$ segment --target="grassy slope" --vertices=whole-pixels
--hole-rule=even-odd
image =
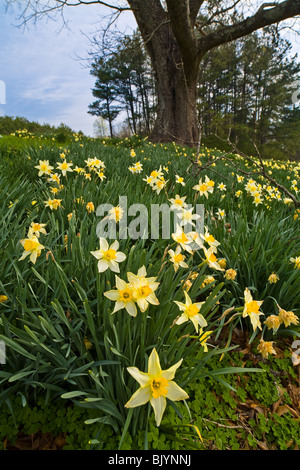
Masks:
[[[235,282],[225,280],[226,293],[222,299],[222,308],[233,305],[242,306],[244,287],[252,287],[255,299],[264,299],[264,315],[274,314],[274,297],[282,308],[299,313],[299,270],[295,270],[289,258],[300,255],[299,219],[294,220],[294,210],[291,205],[269,197],[267,192],[262,204],[255,206],[252,198],[245,190],[246,179],[238,183],[236,170],[229,164],[218,163],[209,170],[197,176],[189,170],[191,151],[171,145],[156,146],[135,138],[121,143],[95,142],[86,139],[72,142],[67,148],[42,144],[29,147],[25,141],[2,153],[0,184],[2,229],[0,239],[1,262],[0,294],[8,296],[8,301],[0,305],[3,331],[9,330],[7,322],[18,327],[18,316],[30,326],[33,321],[31,315],[44,309],[56,298],[67,305],[62,280],[76,279],[90,297],[97,297],[95,266],[91,262],[88,254],[98,246],[95,227],[98,220],[95,213],[87,213],[86,202],[118,204],[119,195],[128,196],[128,205],[138,202],[149,206],[150,202],[160,204],[176,194],[187,197],[188,202],[195,203],[194,184],[207,173],[215,182],[215,191],[207,200],[203,198],[198,201],[204,203],[207,216],[206,222],[210,230],[221,243],[218,257],[226,259],[227,267],[238,270]],[[190,386],[193,397],[191,409],[198,417],[196,423],[206,441],[206,447],[218,448],[257,447],[281,448],[294,447],[299,440],[294,429],[294,422],[299,412],[299,398],[295,392],[297,377],[290,362],[290,340],[281,335],[274,337],[266,330],[269,339],[275,340],[278,361],[274,373],[268,371],[268,380],[235,378],[239,383],[237,395],[210,381]],[[57,197],[62,199],[62,209],[51,212],[43,203],[50,197],[49,185],[44,178],[38,178],[35,166],[39,160],[47,159],[55,167],[63,150],[74,166],[83,166],[87,158],[96,156],[105,162],[105,179],[101,182],[92,175],[92,181],[73,174],[62,180],[64,187]],[[270,362],[263,360],[257,352],[258,338],[251,338],[251,325],[239,320],[234,331],[224,328],[220,336],[212,344],[229,341],[240,346],[243,355],[232,359],[237,366],[248,362],[269,368]],[[44,238],[49,255],[43,253],[34,267],[27,261],[19,263],[18,259],[22,252],[19,240],[25,237],[28,227],[34,219],[47,224],[48,235]],[[154,273],[158,273],[167,242],[134,242],[125,239],[120,245],[121,252],[131,253],[134,245],[140,258],[129,257],[125,270],[138,268],[141,261],[146,261]],[[294,164],[270,162],[270,170],[277,180],[291,188],[293,180],[299,180],[299,168]],[[168,168],[166,173],[168,197],[163,191],[158,195],[142,180],[161,165]],[[136,161],[143,163],[143,173],[133,175],[127,168]],[[218,155],[218,151],[204,149],[200,157],[203,163]],[[63,277],[59,277],[51,260],[50,250],[63,270]],[[165,446],[163,439],[159,441],[152,423],[152,446]],[[28,365],[20,357],[16,357],[11,366],[16,370]],[[267,283],[271,272],[277,273],[280,280],[275,284]],[[76,224],[69,224],[66,215],[75,210]],[[224,282],[223,273],[211,271],[217,282]],[[225,220],[219,220],[216,213],[219,208],[226,211]],[[175,183],[175,175],[184,176],[185,186]],[[22,394],[28,393],[26,378],[21,384]],[[273,394],[279,385],[285,392],[282,396]],[[224,192],[216,188],[222,181],[227,187]],[[130,156],[132,146],[137,154],[134,158]],[[280,332],[285,336],[288,329],[281,328]],[[177,419],[170,410],[171,422]],[[68,238],[67,251],[65,244],[66,234]],[[293,328],[293,335],[297,335],[297,328]],[[128,446],[141,444],[126,442]],[[241,189],[239,198],[234,194]],[[242,337],[236,333],[244,330]],[[205,401],[200,397],[206,392]]]

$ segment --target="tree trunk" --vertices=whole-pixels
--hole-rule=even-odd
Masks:
[[[198,122],[196,101],[197,79],[187,79],[181,66],[172,65],[165,68],[160,65],[156,69],[156,80],[158,101],[157,116],[150,138],[153,142],[171,142],[173,141],[182,145],[192,146],[197,146],[198,138]],[[169,62],[169,56],[166,61]]]
[[[159,1],[150,0],[141,2],[129,1],[135,16],[146,48],[150,57],[156,82],[157,104],[157,117],[152,131],[148,139],[154,142],[175,142],[182,145],[197,147],[198,137],[198,131],[197,104],[196,100],[197,94],[197,82],[199,70],[199,57],[195,54],[189,60],[183,59],[166,13],[162,8]],[[139,9],[133,8],[138,4]]]

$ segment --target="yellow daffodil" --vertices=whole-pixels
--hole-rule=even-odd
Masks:
[[[200,179],[198,184],[193,187],[194,190],[198,192],[200,196],[204,195],[207,199],[209,194],[209,193],[213,193],[214,189],[214,182],[211,180],[206,176],[205,175],[205,180],[203,183],[202,179]]]
[[[157,289],[160,283],[156,282],[156,277],[147,277],[146,278],[147,274],[145,266],[142,266],[138,271],[136,275],[130,272],[127,273],[127,277],[130,284],[132,288],[133,296],[134,301],[136,302],[142,312],[146,311],[149,305],[149,303],[153,305],[159,305],[159,301],[154,293]]]
[[[41,233],[45,235],[47,234],[47,233],[44,227],[46,226],[46,224],[36,223],[37,222],[32,222],[30,226],[30,232],[38,238],[39,238],[40,234]]]
[[[52,210],[57,210],[59,206],[60,207],[61,207],[61,203],[62,199],[50,199],[47,201],[45,201],[45,206],[50,208]]]
[[[125,308],[128,314],[134,317],[137,315],[137,310],[135,302],[133,298],[133,289],[131,285],[118,277],[119,276],[115,275],[116,286],[116,290],[111,290],[104,293],[104,296],[111,300],[116,302],[114,309],[112,313],[113,314],[118,311]]]
[[[210,268],[215,269],[220,271],[224,271],[225,269],[220,266],[214,252],[215,248],[213,247],[208,248],[210,249],[206,249],[203,245],[202,249],[203,249],[206,260]]]
[[[185,186],[184,178],[179,176],[180,175],[176,175],[176,183],[178,184],[182,184],[180,185]]]
[[[0,304],[6,302],[8,299],[9,298],[5,295],[0,295]]]
[[[213,332],[214,331],[207,331],[203,333],[203,329],[201,328],[200,327],[199,334],[199,341],[201,345],[204,349],[204,352],[208,352],[208,347],[206,343],[209,338]]]
[[[225,271],[224,277],[228,280],[235,280],[235,276],[236,278],[237,272],[233,269],[229,269]]]
[[[39,160],[39,165],[35,166],[39,171],[38,176],[46,175],[50,175],[53,168],[52,165],[51,167],[48,160]]]
[[[294,262],[294,268],[296,269],[300,269],[300,256],[296,256],[298,257],[291,257],[290,260],[293,264]]]
[[[181,311],[183,311],[182,315],[177,319],[175,323],[179,325],[186,322],[190,320],[193,324],[198,333],[199,326],[204,327],[208,325],[204,317],[199,313],[202,305],[205,303],[203,302],[199,302],[193,303],[190,298],[186,291],[184,291],[185,299],[185,303],[180,302],[178,301],[174,301]]]
[[[116,206],[109,210],[109,219],[114,220],[116,221],[114,222],[118,222],[122,219],[124,212],[124,211],[120,206]]]
[[[148,368],[147,373],[141,371],[136,367],[131,367],[127,368],[128,371],[133,378],[139,383],[140,387],[132,396],[129,401],[125,404],[125,408],[132,408],[144,405],[149,401],[154,411],[156,423],[158,427],[161,422],[163,414],[165,410],[167,402],[167,398],[172,401],[178,401],[188,399],[189,397],[186,392],[182,389],[173,381],[176,371],[182,362],[182,359],[167,370],[162,370],[158,354],[154,348],[151,353],[148,360]]]
[[[177,243],[186,251],[190,253],[192,252],[192,247],[188,245],[190,245],[192,240],[188,237],[188,235],[181,229],[179,229],[174,233],[172,235],[173,240]]]
[[[187,207],[187,205],[185,202],[186,196],[182,197],[181,197],[178,195],[176,195],[175,198],[168,199],[171,203],[170,209],[173,210],[181,209]]]
[[[257,328],[262,329],[261,324],[259,318],[260,315],[263,315],[263,313],[259,311],[261,305],[262,305],[263,301],[254,301],[249,289],[247,287],[244,291],[244,300],[245,302],[243,312],[243,318],[249,316],[254,332]]]
[[[275,334],[279,328],[281,324],[281,320],[279,316],[275,315],[269,315],[265,321],[264,322],[264,323],[269,331],[270,330],[272,329]]]
[[[85,346],[87,350],[91,349],[93,346],[93,344],[86,338],[85,337],[84,342]]]
[[[262,339],[261,338],[258,346],[257,349],[262,355],[262,357],[266,359],[267,358],[269,354],[276,355],[276,351],[274,350],[273,345],[274,341],[269,341],[267,342]]]
[[[217,247],[221,244],[214,238],[214,236],[210,234],[207,227],[205,227],[205,232],[204,234],[200,234],[200,237],[213,249],[211,250],[215,252],[217,251]]]
[[[41,252],[44,248],[45,247],[41,244],[40,244],[38,239],[36,236],[29,234],[32,235],[28,238],[20,240],[20,242],[22,245],[24,249],[24,251],[22,255],[19,259],[19,261],[24,259],[28,256],[30,256],[30,261],[34,264],[35,264],[38,257],[40,256]]]
[[[118,250],[119,246],[119,242],[117,240],[113,242],[111,246],[110,246],[105,238],[100,238],[100,249],[96,251],[92,251],[91,253],[98,261],[98,272],[101,273],[109,269],[116,273],[120,272],[118,263],[122,262],[126,259],[126,255]]]
[[[270,284],[274,284],[278,282],[279,278],[275,273],[273,273],[269,276],[268,280]]]
[[[73,171],[71,167],[72,165],[73,167],[73,163],[69,163],[64,160],[64,161],[60,163],[57,165],[57,169],[59,169],[62,173],[65,177],[67,173],[67,172],[71,172]]]
[[[93,202],[89,202],[86,204],[86,208],[88,212],[89,213],[93,212],[95,211],[95,207]]]
[[[181,248],[179,244],[176,248],[175,252],[171,248],[168,252],[168,253],[170,257],[170,263],[171,261],[174,265],[174,270],[176,273],[179,268],[180,267],[184,268],[188,268],[187,262],[186,264],[184,261],[185,257],[181,252]]]
[[[284,310],[278,304],[279,312],[279,318],[282,324],[283,322],[284,324],[284,326],[287,327],[291,325],[292,324],[297,325],[299,322],[299,318],[293,312]]]

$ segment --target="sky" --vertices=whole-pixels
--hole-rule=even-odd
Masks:
[[[97,5],[81,6],[65,9],[65,19],[68,23],[68,28],[62,28],[62,21],[58,17],[56,22],[44,19],[35,24],[31,22],[27,24],[26,28],[20,26],[21,22],[18,18],[18,10],[6,12],[5,0],[0,1],[0,116],[21,116],[31,121],[53,125],[66,124],[77,132],[81,130],[87,135],[94,136],[93,124],[96,118],[87,113],[89,104],[95,100],[91,90],[96,80],[91,76],[88,64],[89,52],[92,48],[90,40],[101,25],[105,25],[101,18],[110,12],[107,8]],[[130,35],[137,26],[131,14],[124,13],[121,23],[118,28]],[[5,105],[3,97],[3,82],[6,88]]]
[[[69,28],[62,28],[62,22],[58,17],[56,21],[43,19],[35,24],[31,22],[24,27],[20,27],[20,20],[18,20],[18,10],[6,12],[5,0],[0,1],[0,115],[21,116],[29,120],[57,126],[62,122],[77,132],[81,130],[86,135],[93,136],[95,117],[88,114],[88,107],[94,100],[91,90],[95,80],[90,74],[87,60],[92,47],[90,40],[98,29],[104,26],[103,16],[109,14],[109,10],[99,5],[84,5],[65,9],[65,17]],[[136,27],[136,23],[131,13],[123,13],[116,27],[127,34],[131,34]],[[300,58],[300,38],[288,31],[287,38],[293,43],[293,52],[298,52]],[[6,90],[4,99],[4,83]]]

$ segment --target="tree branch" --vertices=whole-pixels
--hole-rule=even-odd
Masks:
[[[194,67],[195,58],[197,57],[197,43],[193,27],[191,21],[189,0],[166,0],[171,26],[179,47],[182,57],[183,63],[186,69],[186,75],[188,76],[190,72],[189,69],[190,66]]]
[[[280,3],[276,2],[268,3],[264,3],[253,16],[251,16],[240,22],[229,26],[223,27],[207,35],[198,39],[198,54],[202,57],[204,53],[213,48],[240,38],[252,33],[257,30],[295,16],[300,15],[300,0],[287,0]]]

